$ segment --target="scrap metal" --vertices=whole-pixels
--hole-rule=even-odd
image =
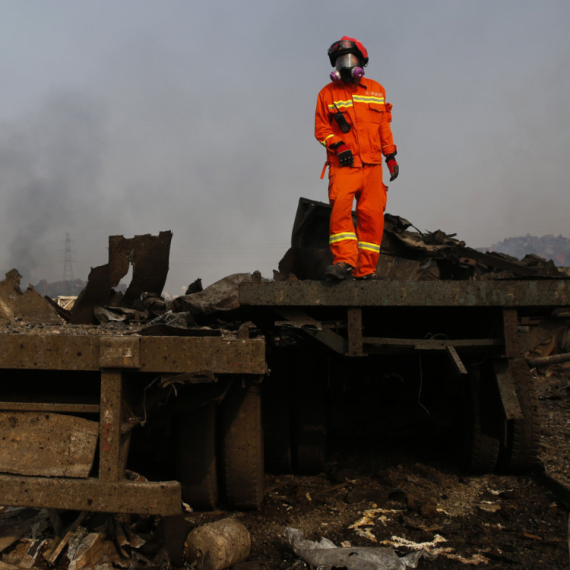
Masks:
[[[130,264],[133,269],[132,280],[120,302],[120,306],[130,308],[140,299],[143,293],[153,293],[159,295],[162,291],[167,278],[172,231],[161,232],[158,236],[147,235],[137,236],[130,239],[119,236],[109,236],[109,264],[93,268],[90,272],[87,285],[81,293],[75,303],[71,313],[71,323],[76,324],[96,324],[94,308],[108,305],[114,293],[113,289],[128,272]]]

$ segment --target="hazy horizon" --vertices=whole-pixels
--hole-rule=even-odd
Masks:
[[[563,1],[432,0],[428,3],[371,1],[312,3],[298,1],[246,0],[238,3],[171,0],[126,2],[61,0],[57,3],[5,0],[0,25],[2,95],[0,149],[0,186],[4,199],[1,225],[0,272],[16,267],[28,282],[62,280],[65,232],[73,239],[74,276],[86,280],[90,267],[106,263],[108,235],[131,236],[173,230],[169,277],[165,290],[174,294],[200,276],[205,286],[228,274],[257,270],[269,278],[288,247],[298,198],[327,201],[327,182],[319,179],[325,156],[313,133],[316,93],[328,82],[330,67],[326,53],[330,44],[344,34],[360,38],[370,53],[367,75],[383,84],[393,108],[393,128],[401,174],[389,189],[387,212],[404,217],[421,230],[452,232],[472,247],[486,247],[512,236],[570,235],[565,219],[570,205],[568,186],[570,63],[570,3]]]

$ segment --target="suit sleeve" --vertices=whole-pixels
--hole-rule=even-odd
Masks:
[[[328,103],[326,99],[326,95],[321,91],[318,97],[315,115],[315,136],[318,141],[330,151],[330,146],[343,140],[338,136],[334,134],[332,126],[330,122],[330,114],[328,110]]]
[[[392,104],[388,103],[385,103],[385,109],[384,118],[380,125],[380,131],[381,151],[384,156],[392,154],[397,151],[397,147],[394,143],[391,129],[392,113]]]

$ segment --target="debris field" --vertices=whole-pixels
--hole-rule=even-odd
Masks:
[[[0,356],[5,380],[0,387],[0,431],[6,441],[0,461],[1,494],[10,501],[0,509],[0,568],[9,568],[263,568],[308,568],[323,559],[322,568],[404,568],[405,560],[419,568],[563,568],[569,565],[570,451],[570,352],[567,277],[552,262],[531,254],[520,261],[503,254],[479,252],[443,232],[419,232],[405,219],[388,215],[375,289],[347,282],[334,289],[319,282],[330,259],[327,241],[327,206],[301,198],[289,248],[270,282],[257,272],[231,275],[203,290],[197,279],[184,295],[168,301],[161,295],[167,275],[171,233],[109,239],[109,263],[92,269],[86,286],[69,311],[31,288],[22,293],[16,268],[0,284]],[[504,389],[521,379],[533,386],[529,393],[543,428],[532,410],[531,431],[525,427],[530,408],[513,400]],[[480,399],[460,386],[479,386],[496,377],[502,395],[483,391]],[[192,545],[199,530],[216,552],[228,552],[218,560]],[[385,565],[367,566],[360,557],[379,554]],[[116,289],[132,265],[133,277],[123,294]],[[520,452],[510,435],[513,425],[527,447]],[[378,314],[400,319],[398,324],[378,325]],[[497,397],[504,409],[486,405],[483,397]],[[320,559],[314,552],[324,544],[327,550]],[[397,294],[407,283],[408,299]],[[460,408],[466,393],[470,408]],[[452,386],[449,400],[440,398]]]

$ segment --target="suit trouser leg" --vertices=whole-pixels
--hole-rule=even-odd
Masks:
[[[387,198],[386,188],[382,181],[382,164],[364,165],[362,171],[362,187],[356,195],[357,205],[356,211],[357,217],[358,259],[356,266],[355,277],[361,277],[375,272],[377,266],[384,229],[384,214]]]
[[[331,165],[329,169],[329,202],[332,207],[330,222],[330,237],[329,242],[331,251],[333,255],[333,263],[345,262],[355,267],[358,260],[357,238],[352,216],[352,209],[355,196],[362,188],[362,168],[343,167]]]

